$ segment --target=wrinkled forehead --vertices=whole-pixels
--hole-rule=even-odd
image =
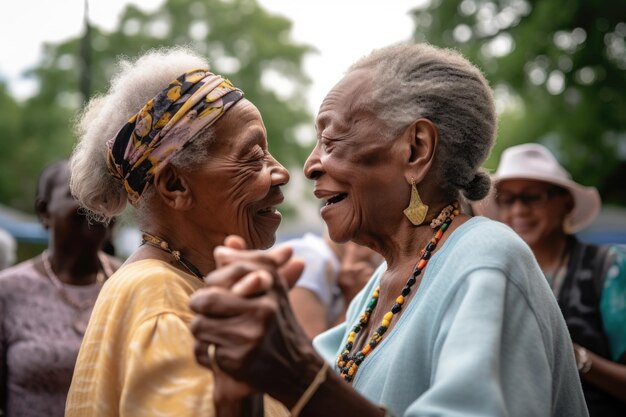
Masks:
[[[320,133],[331,125],[332,130],[337,133],[347,131],[364,122],[370,126],[377,124],[378,118],[371,99],[372,91],[372,79],[370,70],[359,69],[348,74],[329,91],[321,105],[315,121],[316,130]]]
[[[351,119],[355,113],[371,112],[372,108],[371,103],[371,98],[373,83],[371,71],[363,69],[359,69],[349,73],[336,84],[329,92],[326,96],[321,105],[316,120],[316,125],[322,125],[328,122],[328,118],[332,116],[336,118],[347,120]]]

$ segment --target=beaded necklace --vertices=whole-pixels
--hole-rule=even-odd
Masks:
[[[170,253],[180,264],[192,274],[204,282],[202,274],[199,269],[188,260],[181,255],[180,251],[174,250],[170,248],[168,242],[157,236],[152,235],[146,232],[143,232],[141,245],[147,244],[154,247],[166,252]]]
[[[339,369],[341,377],[348,382],[352,381],[361,363],[376,347],[380,343],[394,316],[401,311],[406,298],[411,293],[411,287],[417,282],[417,278],[425,268],[443,234],[448,228],[455,216],[459,215],[458,202],[454,202],[444,208],[438,216],[430,224],[431,228],[436,229],[434,236],[420,253],[420,258],[392,307],[384,316],[380,325],[360,351],[355,354],[351,354],[354,342],[358,333],[367,325],[368,321],[378,302],[380,287],[375,289],[370,300],[367,305],[364,312],[360,315],[358,323],[354,326],[348,336],[347,342],[342,352],[337,358],[336,364]]]

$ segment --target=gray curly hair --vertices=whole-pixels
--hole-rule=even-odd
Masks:
[[[120,128],[150,100],[165,88],[172,81],[188,70],[199,68],[210,68],[207,60],[186,47],[152,49],[133,61],[123,57],[118,60],[117,72],[112,78],[108,92],[91,100],[79,117],[75,126],[75,133],[79,140],[73,151],[70,160],[71,175],[70,184],[71,192],[86,211],[89,218],[96,221],[107,222],[125,209],[128,196],[121,182],[110,174],[107,165],[107,157],[106,142],[117,134]],[[213,139],[212,130],[208,128],[200,133],[194,141],[171,159],[170,164],[183,169],[193,169],[206,160],[208,143]],[[153,188],[149,186],[137,206],[138,220],[148,215],[154,195]]]
[[[358,61],[348,69],[348,73],[362,68],[371,72],[375,81],[369,98],[374,111],[389,130],[389,137],[393,139],[419,118],[427,118],[435,124],[439,132],[439,142],[435,157],[435,169],[440,176],[443,191],[447,197],[456,198],[461,190],[468,200],[480,200],[486,196],[490,187],[490,177],[480,167],[489,155],[495,140],[497,120],[492,92],[482,72],[459,53],[453,50],[439,48],[426,44],[400,44],[376,50]]]

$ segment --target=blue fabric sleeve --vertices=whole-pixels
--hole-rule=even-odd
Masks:
[[[551,378],[550,367],[540,329],[532,311],[514,285],[509,291],[515,292],[516,306],[506,306],[507,285],[511,285],[500,270],[478,270],[470,274],[457,291],[455,297],[449,301],[435,345],[438,349],[432,359],[434,372],[430,388],[411,404],[403,417],[444,416],[452,417],[520,415],[520,411],[509,401],[503,387],[516,386],[518,395],[529,400],[523,405],[527,416],[548,416],[551,404],[544,393],[550,391]],[[508,345],[524,341],[525,347]],[[510,337],[514,334],[524,337]]]

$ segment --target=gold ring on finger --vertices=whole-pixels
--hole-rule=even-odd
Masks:
[[[216,364],[215,360],[216,346],[215,344],[209,344],[207,348],[207,354],[210,361],[212,363]]]

